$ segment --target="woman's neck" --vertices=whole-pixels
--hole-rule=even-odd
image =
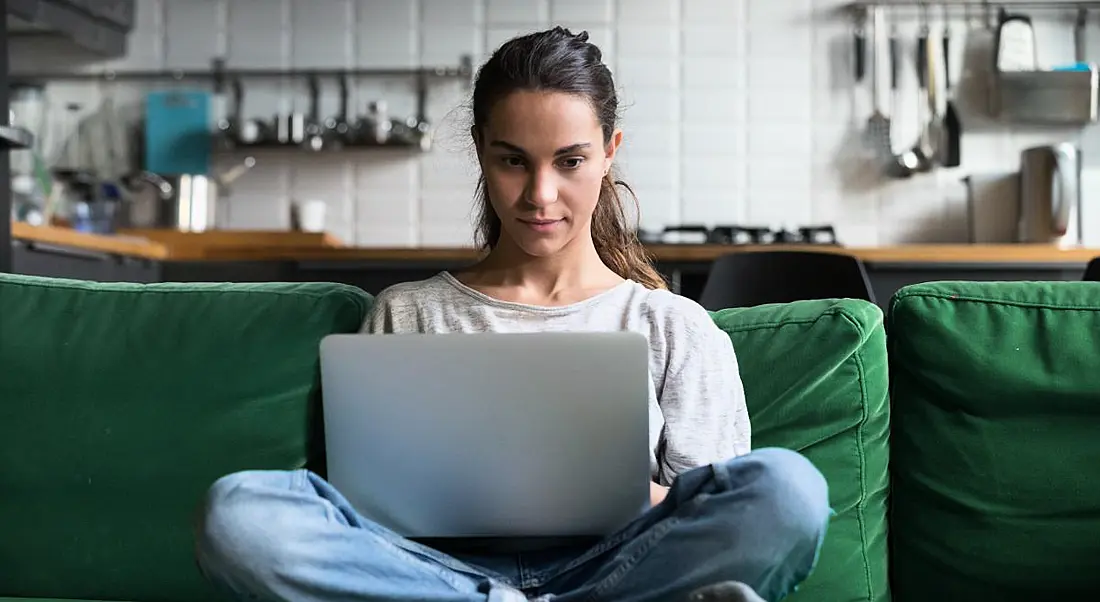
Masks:
[[[620,284],[624,279],[604,264],[592,243],[574,248],[566,248],[551,257],[533,257],[507,242],[502,241],[481,262],[465,272],[460,279],[469,286],[494,290],[511,289],[518,296],[530,299],[540,299],[553,302],[590,296]]]

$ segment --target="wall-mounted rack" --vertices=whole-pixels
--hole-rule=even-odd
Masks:
[[[847,10],[858,15],[863,14],[872,8],[897,9],[907,8],[909,9],[934,8],[938,11],[988,11],[993,14],[999,8],[1035,11],[1059,11],[1094,8],[1100,8],[1100,0],[1069,0],[1061,1],[1023,0],[866,0],[857,0],[846,5]]]
[[[64,81],[82,81],[111,83],[166,82],[206,82],[217,95],[230,95],[235,111],[219,124],[219,148],[233,148],[243,146],[241,141],[234,141],[234,134],[240,132],[241,122],[240,106],[247,80],[299,81],[307,82],[311,91],[311,116],[297,114],[286,116],[288,129],[301,129],[308,126],[303,122],[309,118],[311,127],[321,128],[322,120],[316,113],[318,89],[322,82],[336,82],[341,89],[342,117],[348,119],[348,91],[353,81],[370,78],[410,78],[415,80],[417,113],[403,124],[399,123],[406,132],[405,142],[395,139],[385,146],[423,147],[426,141],[428,87],[432,80],[449,79],[472,81],[473,70],[472,55],[462,55],[457,66],[408,68],[300,69],[257,68],[229,68],[223,58],[214,58],[209,69],[138,70],[105,70],[78,72],[13,72],[8,79],[8,88],[41,87],[51,82]],[[335,122],[325,130],[326,137],[337,136],[335,148],[345,147],[342,139],[348,124]],[[258,146],[278,148],[302,146],[282,142],[278,144],[266,143]],[[279,128],[279,117],[270,129]],[[303,120],[302,125],[292,120]]]
[[[945,6],[949,8],[977,8],[988,7],[994,9],[1001,7],[1008,8],[1051,9],[1062,10],[1080,8],[1100,8],[1100,0],[1069,0],[1061,1],[1025,0],[857,0],[847,5],[854,8],[865,7],[916,7],[927,6],[940,8]]]
[[[313,77],[325,78],[346,77],[351,78],[392,77],[445,78],[467,78],[473,75],[472,56],[462,55],[458,67],[382,68],[328,69],[231,68],[227,67],[225,59],[217,58],[212,61],[210,69],[126,70],[114,70],[110,69],[82,72],[14,72],[9,75],[9,84],[14,87],[40,85],[53,81],[102,81],[106,82],[139,81],[210,81],[216,86],[221,86],[231,79],[301,79]]]
[[[457,66],[406,68],[303,69],[255,68],[229,68],[223,58],[213,58],[210,69],[136,70],[116,70],[108,69],[84,72],[15,72],[8,75],[9,88],[38,87],[54,81],[145,82],[166,81],[170,82],[201,81],[209,82],[217,94],[225,93],[227,87],[243,80],[296,80],[309,81],[326,80],[345,81],[370,78],[396,78],[407,77],[416,79],[418,118],[425,119],[427,91],[429,82],[434,79],[450,79],[471,80],[474,71],[471,55],[462,55]]]
[[[922,29],[927,35],[930,12],[942,21],[947,32],[946,19],[951,12],[970,21],[973,17],[1000,39],[1002,24],[1021,17],[1032,43],[1022,42],[1016,45],[1023,48],[1015,54],[1008,52],[1005,64],[999,62],[999,48],[993,49],[988,77],[989,115],[1008,123],[1024,123],[1040,125],[1079,126],[1095,123],[1100,119],[1100,82],[1100,68],[1085,58],[1084,34],[1089,21],[1089,12],[1100,10],[1100,0],[856,0],[839,9],[853,17],[857,27],[862,28],[871,20],[875,29],[883,27],[882,14],[917,16],[922,20]],[[1041,65],[1035,52],[1034,34],[1030,32],[1030,13],[1061,13],[1061,20],[1074,13],[1074,59],[1048,67]]]

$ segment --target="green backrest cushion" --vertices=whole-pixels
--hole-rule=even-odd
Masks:
[[[1042,600],[1095,599],[1100,589],[1100,403],[1100,283],[1083,282],[941,283],[908,286],[894,295],[889,312],[893,416],[891,545],[895,600],[899,602],[939,600],[1019,602]]]
[[[203,493],[218,476],[246,468],[293,468],[305,466],[315,437],[307,425],[319,425],[318,344],[329,333],[357,331],[366,313],[370,298],[356,288],[332,284],[102,284],[0,274],[0,547],[0,596],[197,602],[216,599],[194,565],[192,523]]]
[[[883,602],[888,600],[886,507],[889,445],[888,439],[887,364],[882,312],[876,305],[858,300],[817,300],[720,311],[712,314],[717,324],[730,335],[737,355],[753,428],[753,447],[783,447],[801,452],[821,470],[829,483],[831,504],[835,512],[814,573],[788,600],[792,602]]]

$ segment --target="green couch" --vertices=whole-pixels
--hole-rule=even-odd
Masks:
[[[889,347],[880,309],[855,300],[810,301],[716,312],[713,319],[733,338],[753,419],[755,446],[782,446],[802,451],[826,474],[835,513],[816,571],[790,599],[795,602],[1086,599],[1100,584],[1100,465],[1100,297],[1100,283],[937,283],[903,289],[888,311]],[[324,334],[356,331],[370,307],[370,297],[356,288],[334,284],[99,284],[0,274],[0,600],[47,599],[148,602],[196,602],[220,599],[201,578],[192,559],[190,526],[202,492],[218,476],[241,468],[322,467],[316,346]]]

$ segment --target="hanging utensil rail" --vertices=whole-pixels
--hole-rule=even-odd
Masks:
[[[83,72],[60,71],[54,72],[12,72],[8,77],[11,86],[27,86],[54,81],[102,81],[106,82],[139,81],[170,81],[201,80],[212,81],[218,88],[233,79],[281,79],[350,77],[350,78],[411,76],[416,77],[467,78],[473,74],[472,57],[466,55],[461,57],[459,65],[454,67],[329,69],[233,68],[226,67],[225,60],[220,58],[213,59],[210,69],[124,70],[103,70]]]
[[[335,79],[345,86],[350,79],[371,78],[410,77],[416,79],[417,117],[420,122],[426,122],[427,100],[429,79],[456,79],[472,81],[473,70],[472,55],[462,55],[456,67],[320,69],[240,68],[227,68],[224,58],[214,58],[209,69],[143,70],[103,70],[84,72],[15,72],[8,75],[8,84],[10,88],[39,87],[51,81],[149,82],[164,81],[180,82],[187,81],[206,81],[211,83],[215,94],[221,95],[226,93],[228,88],[234,91],[239,90],[242,80],[256,79],[279,80],[306,80],[313,83],[320,79]]]
[[[1059,10],[1093,8],[1100,8],[1100,0],[1077,0],[1053,1],[1045,2],[1041,0],[1000,0],[996,1],[986,0],[857,0],[847,4],[846,8],[850,11],[856,13],[862,13],[873,7],[892,8],[915,8],[928,7],[945,8],[949,11],[954,10],[987,9],[994,10],[1000,8],[1010,9],[1045,10]]]

